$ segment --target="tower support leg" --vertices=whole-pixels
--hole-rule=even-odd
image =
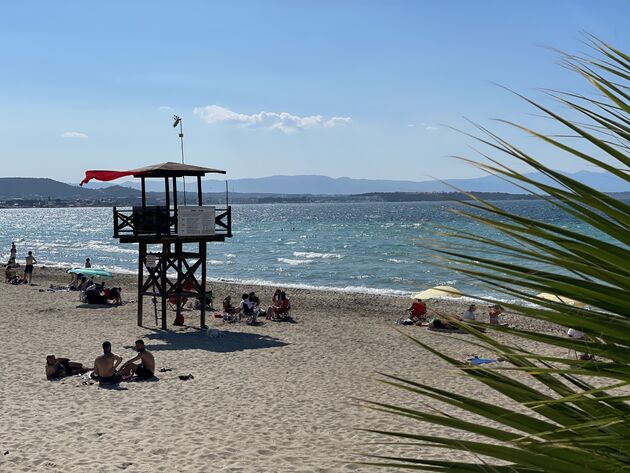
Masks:
[[[201,260],[201,289],[200,302],[201,300],[200,327],[203,328],[207,328],[206,321],[206,299],[205,295],[206,289],[206,275],[207,271],[206,242],[199,242],[199,256]]]
[[[137,322],[138,326],[143,326],[143,293],[142,288],[144,280],[143,271],[146,258],[146,243],[140,243],[139,246],[138,269],[138,288],[137,311]]]
[[[161,269],[161,306],[162,311],[161,318],[161,326],[163,330],[167,330],[167,297],[168,299],[167,290],[167,264],[169,256],[170,244],[162,244],[162,254],[160,259]]]

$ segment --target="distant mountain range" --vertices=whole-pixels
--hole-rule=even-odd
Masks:
[[[379,192],[452,192],[452,187],[470,192],[524,193],[521,189],[494,176],[466,179],[449,179],[442,182],[434,180],[417,181],[340,178],[315,175],[300,175],[296,176],[273,176],[258,178],[249,178],[229,180],[228,187],[230,192],[253,194],[279,194],[346,195]],[[584,171],[571,174],[566,174],[583,183],[605,192],[623,192],[630,191],[630,184],[610,174]],[[203,192],[225,192],[225,181],[221,180],[207,179],[203,181]],[[164,185],[160,182],[147,182],[147,191],[162,191]],[[118,184],[121,186],[139,189],[139,182],[125,181]],[[540,173],[531,173],[527,175],[536,180],[551,182]],[[108,183],[90,183],[87,187],[96,188],[107,187]]]
[[[425,200],[434,200],[437,196],[423,197],[417,194],[453,192],[453,187],[468,192],[523,194],[522,190],[494,176],[469,179],[452,179],[444,182],[434,181],[404,181],[339,178],[308,176],[274,176],[250,179],[238,179],[227,181],[232,202],[293,201],[316,201],[311,196],[320,196],[322,201],[332,201],[336,195],[343,201],[354,195],[358,199],[390,199],[381,194],[390,193],[401,194],[394,199]],[[82,187],[45,178],[0,178],[0,200],[41,200],[86,201],[119,204],[136,203],[140,196],[138,182],[126,181],[118,184],[94,182]],[[582,171],[569,175],[583,183],[605,192],[630,192],[630,185],[621,179],[602,173]],[[208,179],[203,181],[203,189],[208,201],[224,202],[225,181]],[[152,201],[159,201],[163,196],[163,182],[147,180],[148,197]],[[530,177],[537,180],[548,180],[537,173],[531,173]],[[192,182],[187,189],[189,194],[195,194],[196,187]],[[302,200],[299,196],[309,197]]]

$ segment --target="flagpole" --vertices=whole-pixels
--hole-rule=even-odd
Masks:
[[[183,165],[184,163],[184,144],[183,137],[184,139],[183,128],[183,123],[182,119],[178,116],[174,114],[174,122],[173,127],[177,127],[178,124],[180,129],[179,135],[181,147],[181,159]],[[186,177],[182,176],[183,181],[184,199],[184,205],[186,205],[186,187],[185,178]]]

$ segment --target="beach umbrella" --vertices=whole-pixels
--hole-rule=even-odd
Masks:
[[[68,274],[69,273],[85,276],[91,278],[113,278],[112,273],[106,270],[99,268],[75,268],[68,270]]]
[[[539,298],[572,306],[579,308],[583,308],[587,305],[585,304],[567,297],[564,297],[549,293],[540,293],[536,296]]]
[[[442,297],[446,297],[457,298],[462,297],[462,293],[457,289],[453,287],[449,286],[437,286],[425,290],[411,296],[412,299],[426,299]]]

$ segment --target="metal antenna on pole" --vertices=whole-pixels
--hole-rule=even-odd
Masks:
[[[184,145],[183,136],[184,138],[183,129],[183,124],[182,119],[178,116],[174,114],[174,119],[173,128],[175,128],[179,125],[180,130],[179,135],[181,146],[181,156],[182,164],[184,164]],[[186,188],[185,177],[182,177],[183,181],[184,201],[184,205],[186,205]]]

